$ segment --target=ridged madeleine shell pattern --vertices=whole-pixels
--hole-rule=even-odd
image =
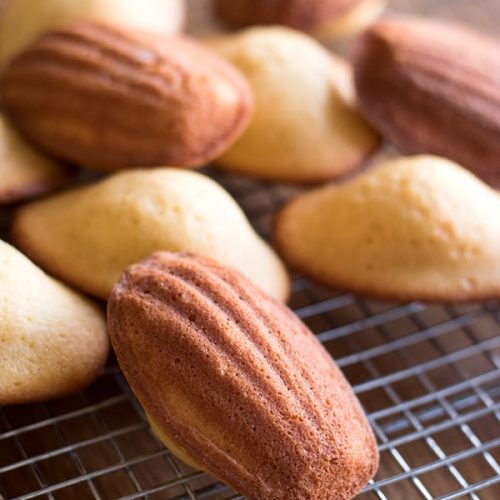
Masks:
[[[310,31],[335,17],[343,14],[364,0],[216,0],[216,11],[219,17],[232,26],[239,27],[254,25],[263,25],[282,24],[299,30]]]
[[[500,42],[461,26],[417,18],[400,18],[377,23],[360,39],[354,52],[355,78],[361,109],[369,121],[389,139],[404,151],[412,153],[431,153],[447,157],[467,167],[493,185],[500,186]]]
[[[135,32],[91,22],[81,21],[49,32],[40,38],[8,66],[0,83],[0,91],[5,109],[15,123],[27,137],[50,153],[74,163],[106,170],[135,166],[173,165],[178,166],[198,166],[219,155],[237,138],[249,120],[252,108],[251,93],[243,77],[226,62],[196,41],[178,36],[162,37]]]
[[[204,257],[160,252],[128,269],[114,289],[108,305],[108,321],[110,334],[121,368],[159,435],[178,455],[228,483],[241,493],[253,499],[347,499],[355,496],[373,475],[377,467],[378,458],[375,440],[360,406],[347,382],[328,354],[314,336],[289,309],[262,293],[243,276]]]

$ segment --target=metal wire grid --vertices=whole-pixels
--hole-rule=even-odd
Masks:
[[[378,439],[381,453],[381,466],[375,481],[366,488],[361,497],[382,499],[443,498],[499,499],[500,490],[500,304],[495,301],[477,305],[440,307],[417,304],[388,304],[366,300],[349,294],[337,294],[317,286],[298,276],[293,283],[292,306],[334,356],[354,387],[367,412]],[[74,397],[51,402],[0,409],[0,494],[5,498],[127,498],[226,499],[242,498],[207,474],[187,467],[170,454],[153,435],[142,412],[115,363],[111,361],[99,380],[86,391]],[[281,185],[272,187],[235,177],[218,175],[218,179],[237,197],[258,228],[265,233],[275,208],[294,191]]]

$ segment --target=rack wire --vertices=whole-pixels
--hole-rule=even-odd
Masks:
[[[496,301],[468,305],[428,306],[420,304],[390,304],[324,289],[297,275],[294,280],[291,307],[315,333],[343,370],[363,405],[378,439],[381,459],[377,476],[360,495],[362,499],[450,499],[460,498],[496,500],[500,498],[500,303]],[[188,467],[171,454],[156,438],[113,358],[97,381],[85,391],[72,397],[36,404],[0,408],[0,498],[99,499],[239,499],[238,494],[207,474]],[[295,188],[268,184],[207,170],[237,198],[260,233],[268,237],[271,220],[278,207],[295,192]],[[394,0],[393,5],[402,9],[465,19],[490,31],[498,29],[500,6],[496,0],[470,1]],[[9,216],[4,213],[0,215],[0,234],[6,234]]]
[[[317,335],[348,377],[367,412],[379,442],[382,464],[375,480],[366,488],[360,498],[399,499],[500,498],[500,305],[497,301],[465,306],[426,306],[419,304],[389,304],[326,290],[301,277],[295,277],[291,306]],[[206,474],[187,467],[170,454],[153,435],[142,412],[113,359],[96,383],[82,393],[62,400],[0,409],[0,493],[6,498],[138,498],[213,499],[239,498],[236,493]],[[266,234],[273,211],[295,191],[283,186],[271,186],[236,177],[209,172],[226,186],[241,203],[257,227]]]

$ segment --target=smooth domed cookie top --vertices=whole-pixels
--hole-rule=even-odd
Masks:
[[[2,115],[0,115],[0,205],[11,203],[40,195],[64,183],[70,175],[69,170],[62,165],[43,155],[24,140],[14,129]]]
[[[0,67],[6,63],[44,32],[58,26],[79,19],[85,19],[109,23],[138,30],[164,35],[175,33],[181,30],[185,15],[184,0],[120,0],[3,0],[2,12],[0,18]]]
[[[266,179],[299,182],[316,182],[344,175],[356,169],[378,144],[378,138],[354,107],[354,93],[349,65],[329,52],[317,42],[302,33],[283,27],[258,27],[212,40],[211,47],[239,69],[247,78],[254,95],[255,109],[249,125],[240,137],[216,162],[220,167]]]
[[[344,184],[329,186],[299,196],[283,209],[277,218],[275,238],[283,256],[293,265],[327,285],[368,295],[402,300],[455,301],[478,300],[500,296],[500,195],[462,167],[447,160],[430,156],[415,156],[390,161]]]
[[[47,275],[13,247],[0,240],[0,404],[17,404],[59,397],[82,389],[96,377],[106,360],[109,346],[104,315],[97,306]]]
[[[289,279],[283,264],[274,252],[255,232],[237,204],[225,190],[214,181],[201,174],[184,169],[166,168],[140,169],[118,173],[87,187],[79,188],[21,207],[14,220],[13,234],[22,249],[45,268],[79,288],[105,299],[122,272],[127,266],[146,257],[156,250],[194,251],[214,258],[241,271],[270,294],[282,300],[287,298],[289,291]]]

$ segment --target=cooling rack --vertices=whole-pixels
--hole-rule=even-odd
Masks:
[[[360,495],[361,499],[500,499],[500,305],[499,301],[457,306],[427,306],[420,304],[388,304],[322,288],[297,275],[294,280],[291,307],[317,335],[351,382],[366,411],[378,439],[381,459],[377,476]],[[99,499],[238,499],[242,497],[207,474],[188,467],[173,456],[155,437],[115,362],[112,358],[98,380],[84,392],[65,399],[36,404],[0,408],[0,498]],[[275,210],[296,191],[283,185],[271,185],[206,170],[235,196],[259,231],[267,237]],[[391,8],[461,18],[492,32],[500,26],[500,3],[496,0],[466,1],[394,0]],[[9,215],[0,213],[0,234],[6,234]]]

